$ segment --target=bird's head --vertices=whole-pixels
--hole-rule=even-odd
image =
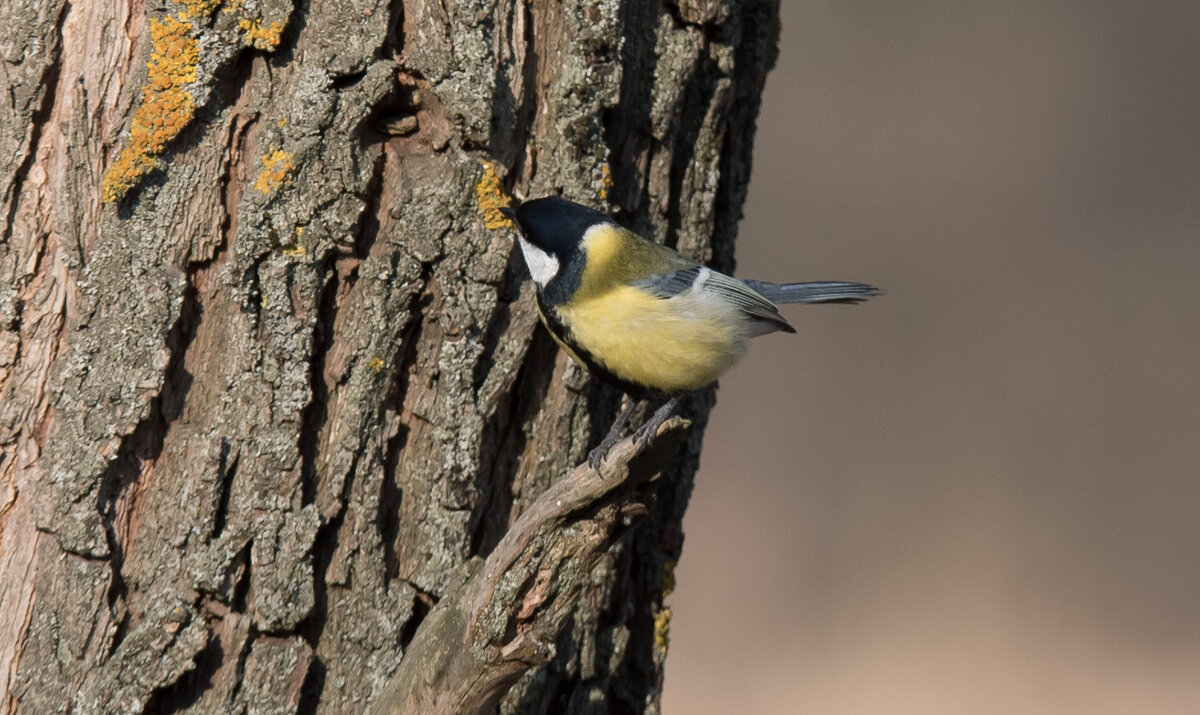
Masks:
[[[551,196],[518,203],[514,208],[502,209],[517,225],[519,244],[532,278],[541,288],[545,288],[575,256],[581,253],[581,245],[588,230],[598,225],[615,225],[611,218],[605,214],[587,207],[556,196]]]

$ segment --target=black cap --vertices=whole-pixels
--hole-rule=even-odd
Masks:
[[[556,196],[550,196],[519,203],[515,210],[515,216],[523,237],[532,244],[550,253],[565,257],[577,248],[587,230],[596,225],[615,223],[607,214]]]

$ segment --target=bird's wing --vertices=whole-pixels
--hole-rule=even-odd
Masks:
[[[791,331],[791,327],[779,313],[777,306],[742,281],[703,266],[694,266],[652,276],[634,283],[638,287],[646,289],[662,298],[670,298],[689,291],[711,291],[734,304],[749,316],[770,322],[780,329]]]

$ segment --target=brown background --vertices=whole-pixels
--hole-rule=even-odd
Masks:
[[[793,307],[785,311],[800,334],[764,337],[723,381],[686,527],[687,541],[678,575],[665,699],[667,715],[719,713],[1179,713],[1200,711],[1200,84],[1200,2],[1010,2],[784,0],[780,62],[768,81],[749,200],[739,239],[739,274],[770,279],[845,279],[875,282],[889,294],[864,306]]]

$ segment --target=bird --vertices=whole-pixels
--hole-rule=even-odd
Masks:
[[[858,303],[881,292],[865,283],[831,281],[778,284],[729,276],[628,230],[602,212],[554,195],[514,203],[500,211],[514,222],[520,251],[535,286],[539,318],[557,344],[592,374],[624,391],[631,399],[598,446],[589,452],[588,461],[597,472],[640,402],[659,405],[651,417],[634,433],[640,449],[645,447],[677,407],[682,396],[711,384],[745,354],[748,339],[773,332],[797,332],[779,312],[779,303]]]

